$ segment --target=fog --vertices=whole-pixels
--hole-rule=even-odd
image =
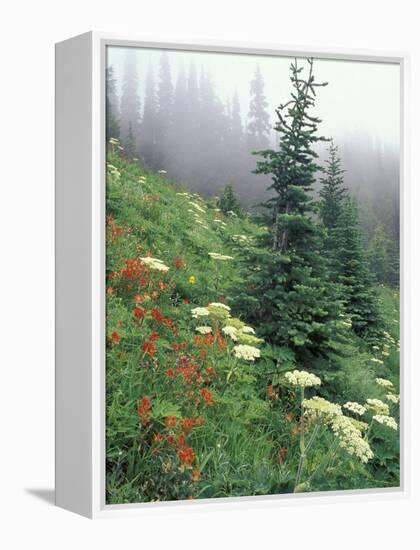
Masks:
[[[362,208],[370,210],[369,222],[365,221],[366,229],[369,233],[376,222],[383,221],[394,236],[398,237],[399,211],[400,81],[399,66],[394,64],[328,60],[314,60],[314,72],[317,82],[328,82],[328,86],[318,89],[315,114],[321,118],[319,133],[327,137],[333,137],[338,146],[345,171],[345,184],[359,200]],[[234,116],[234,94],[238,100],[237,111],[244,136],[249,122],[248,114],[250,107],[250,83],[254,77],[257,65],[261,72],[271,129],[276,121],[275,108],[289,100],[291,89],[289,65],[292,59],[279,57],[178,51],[167,51],[167,58],[171,84],[174,91],[195,72],[198,87],[206,85],[208,94],[215,96],[218,109],[217,116]],[[250,205],[263,198],[269,179],[249,174],[255,167],[255,157],[250,154],[239,164],[226,165],[222,157],[222,144],[220,151],[220,162],[206,153],[200,165],[198,152],[191,151],[191,145],[199,138],[191,132],[202,133],[198,136],[203,139],[204,125],[200,123],[197,128],[189,127],[185,116],[178,123],[176,145],[167,148],[166,156],[154,157],[153,168],[167,169],[171,176],[183,180],[194,190],[208,196],[219,193],[228,179],[232,181],[244,204]],[[147,161],[147,150],[155,144],[150,127],[146,136],[146,124],[142,124],[142,117],[146,118],[147,82],[151,83],[152,74],[157,91],[162,74],[162,50],[115,47],[108,47],[106,67],[112,67],[115,84],[115,110],[120,109],[122,142],[127,135],[128,125],[124,131],[123,95],[129,78],[134,82],[138,98],[138,120],[131,120],[138,155]],[[277,133],[272,131],[268,137],[271,147],[276,145]],[[325,156],[326,144],[317,147],[321,162]],[[195,156],[197,163],[188,165],[188,150]],[[208,140],[207,146],[217,152],[214,144]],[[187,148],[178,143],[189,139]],[[209,117],[217,118],[213,112]]]

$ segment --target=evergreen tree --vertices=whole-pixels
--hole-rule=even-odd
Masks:
[[[344,180],[343,176],[344,172],[341,168],[341,161],[338,155],[338,147],[331,141],[329,149],[329,156],[327,162],[327,166],[325,170],[325,176],[320,181],[322,186],[319,194],[321,199],[320,202],[320,217],[324,225],[328,231],[332,231],[336,225],[338,217],[341,211],[343,201],[346,191],[343,184]]]
[[[158,158],[156,146],[157,144],[157,115],[158,107],[154,76],[152,66],[149,65],[146,81],[144,103],[144,108],[139,140],[140,146],[140,152],[145,164],[151,168],[155,169],[159,168],[158,163]]]
[[[127,156],[129,159],[133,159],[136,155],[136,147],[134,135],[132,129],[132,125],[130,120],[129,125],[129,127],[127,136],[125,142],[125,152]]]
[[[127,49],[124,67],[124,73],[121,100],[121,109],[120,136],[122,144],[126,147],[129,136],[129,129],[131,123],[131,132],[134,137],[136,147],[137,149],[137,141],[140,131],[140,101],[138,93],[138,79],[136,53],[134,48]]]
[[[331,141],[327,166],[321,179],[319,211],[326,233],[324,241],[324,252],[327,259],[331,277],[340,284],[340,295],[346,313],[351,320],[354,331],[360,336],[375,337],[380,325],[377,297],[373,288],[374,281],[366,259],[360,230],[358,209],[355,201],[351,200],[345,187],[342,168],[337,146]]]
[[[173,121],[173,88],[169,62],[167,52],[163,52],[160,59],[159,82],[157,93],[157,127],[156,131],[157,145],[161,167],[164,165],[168,147],[168,140]]]
[[[231,138],[232,142],[237,149],[242,149],[243,133],[243,127],[240,109],[239,97],[237,91],[233,96],[230,113],[228,109],[228,115],[231,121]]]
[[[112,66],[106,68],[106,139],[108,144],[110,138],[120,139],[120,135],[119,116],[120,118],[119,107],[119,102],[116,90],[116,81],[114,77],[114,70]]]
[[[360,230],[358,212],[356,202],[347,196],[344,201],[343,206],[335,227],[333,240],[335,248],[335,257],[334,270],[342,289],[341,294],[345,310],[351,320],[353,329],[357,335],[361,336],[373,341],[380,336],[379,332],[382,326],[380,318],[378,299],[374,289],[374,279],[368,265],[365,254]]]
[[[238,215],[241,215],[242,211],[238,195],[234,192],[232,183],[227,183],[223,191],[222,195],[218,202],[218,207],[225,213],[233,212]]]
[[[377,279],[380,283],[395,287],[399,287],[399,253],[395,241],[389,238],[383,224],[379,223],[374,230],[373,236],[368,249],[368,256],[370,267],[375,274]]]
[[[264,80],[259,65],[257,65],[255,70],[254,77],[250,85],[250,95],[251,97],[249,109],[247,129],[247,135],[249,148],[253,150],[266,148],[269,144],[269,139],[271,127],[269,114],[267,110],[268,106],[264,90]]]
[[[241,295],[239,302],[244,308],[246,314],[259,328],[262,335],[270,344],[290,346],[303,364],[313,355],[324,354],[336,346],[333,340],[337,335],[337,319],[341,310],[337,286],[329,280],[326,261],[322,253],[322,231],[314,220],[315,207],[311,194],[317,168],[315,160],[317,156],[313,149],[314,144],[325,139],[317,135],[318,118],[309,114],[314,105],[316,87],[326,85],[317,83],[313,75],[313,61],[308,59],[308,76],[302,76],[303,67],[299,67],[296,60],[291,65],[292,99],[276,110],[278,118],[275,128],[279,135],[279,150],[267,150],[256,152],[264,158],[257,162],[257,173],[270,175],[273,181],[269,189],[271,196],[263,205],[266,209],[265,223],[269,231],[261,241],[262,248],[254,250],[253,255],[249,258],[250,266],[249,282],[246,294]]]

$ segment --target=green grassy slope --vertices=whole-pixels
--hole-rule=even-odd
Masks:
[[[211,203],[168,180],[165,174],[146,173],[139,164],[127,162],[117,151],[109,151],[107,170],[107,503],[114,503],[292,492],[299,452],[298,423],[300,413],[290,389],[270,385],[264,346],[249,333],[241,335],[241,341],[232,341],[223,331],[224,326],[241,322],[226,319],[226,309],[217,305],[210,316],[194,318],[191,310],[215,302],[232,306],[231,297],[244,281],[242,258],[244,250],[262,230],[248,217],[226,216]],[[340,392],[340,404],[349,399],[362,401],[369,397],[383,398],[383,390],[374,382],[377,376],[389,378],[398,389],[398,296],[387,288],[380,288],[388,325],[383,344],[374,353],[355,338],[341,360],[338,372],[331,380],[331,388]],[[372,465],[361,465],[343,454],[335,458],[334,475],[315,475],[306,490],[349,488],[394,485],[398,482],[398,437],[380,426],[373,428],[378,450]],[[308,472],[315,471],[315,463],[331,442],[331,434],[325,429],[307,462]],[[235,356],[234,346],[245,342],[261,350],[261,359],[246,362]],[[157,264],[146,266],[148,256],[157,259]],[[211,334],[200,334],[203,325],[211,329]],[[210,256],[214,253],[228,257],[222,260]],[[323,392],[328,395],[327,379]]]

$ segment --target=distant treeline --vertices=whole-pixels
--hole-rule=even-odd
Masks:
[[[192,61],[187,70],[182,64],[173,81],[168,53],[163,51],[157,68],[149,64],[145,86],[140,86],[136,62],[136,50],[127,49],[122,82],[117,84],[112,65],[107,68],[106,90],[107,102],[106,132],[108,142],[111,137],[119,139],[127,156],[132,159],[138,159],[150,170],[166,170],[171,178],[182,181],[204,196],[221,195],[227,183],[238,193],[243,207],[249,208],[265,201],[271,180],[268,175],[254,174],[258,157],[251,153],[276,146],[272,129],[277,115],[269,111],[262,71],[257,63],[249,85],[250,100],[247,113],[243,114],[237,92],[224,103],[216,94],[211,75],[206,69],[198,70]],[[372,266],[381,282],[388,282],[384,275],[392,257],[393,270],[399,254],[399,152],[385,146],[379,139],[376,143],[362,129],[358,135],[346,135],[344,141],[335,140],[339,145],[344,174],[344,185],[359,202],[360,224],[366,247],[372,250]],[[316,149],[322,166],[327,157],[327,147],[323,144]],[[319,191],[321,173],[314,187],[315,192]],[[145,89],[143,96],[139,93],[140,87]]]

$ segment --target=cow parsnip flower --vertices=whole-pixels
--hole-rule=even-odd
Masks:
[[[203,317],[211,315],[208,309],[204,307],[196,307],[191,310],[192,317],[195,318]]]
[[[169,267],[165,265],[163,261],[156,258],[150,257],[144,257],[140,259],[140,260],[143,265],[145,265],[151,269],[163,272],[167,272],[169,269]]]
[[[307,387],[318,386],[322,384],[320,378],[313,374],[306,371],[293,370],[295,371],[285,373],[285,377],[288,383],[295,386],[303,387],[303,388]]]
[[[255,336],[251,334],[247,334],[242,332],[242,330],[239,330],[237,334],[239,342],[243,344],[252,345],[258,345],[264,342],[264,340]]]
[[[389,415],[389,407],[387,404],[380,400],[375,398],[370,398],[366,400],[366,402],[367,408],[372,411],[376,414],[381,415]]]
[[[340,405],[332,403],[327,400],[319,396],[315,396],[310,399],[304,399],[302,403],[303,406],[307,415],[307,416],[319,418],[323,418],[327,421],[331,419],[337,415],[341,415],[342,411]]]
[[[233,351],[236,358],[243,359],[249,361],[254,361],[255,359],[260,357],[261,353],[259,349],[255,347],[247,345],[242,344],[234,346]]]
[[[386,379],[380,378],[376,378],[376,383],[381,386],[384,387],[393,387],[393,383],[390,381]]]
[[[222,320],[223,320],[230,317],[230,308],[224,304],[221,304],[216,302],[208,305],[207,308],[212,315],[216,318]]]
[[[252,327],[248,326],[243,326],[240,330],[240,332],[246,334],[250,334],[254,335],[255,334],[255,330]]]
[[[343,405],[343,407],[352,412],[360,416],[366,413],[366,407],[356,402],[348,402]]]
[[[225,323],[225,325],[227,325],[235,327],[237,329],[241,329],[246,326],[244,322],[243,323],[240,319],[233,317],[231,318],[229,318]]]
[[[196,326],[196,331],[203,335],[209,334],[212,332],[212,328],[208,326],[198,326],[197,328]]]
[[[230,337],[233,341],[237,341],[238,339],[237,335],[238,331],[238,329],[233,326],[228,325],[224,327],[223,326],[222,331],[223,333]]]
[[[231,311],[231,308],[225,304],[217,302],[213,302],[209,304],[208,307],[213,307],[220,308],[224,309],[228,311]]]
[[[390,393],[389,393],[387,394],[386,394],[385,398],[389,401],[395,404],[398,404],[400,399],[398,395]]]
[[[373,416],[373,420],[377,421],[377,422],[390,428],[394,430],[398,430],[398,425],[394,418],[391,417],[387,415],[383,415],[379,414]]]
[[[337,415],[332,419],[331,424],[332,431],[336,436],[338,438],[340,447],[346,450],[351,456],[355,456],[363,463],[367,463],[374,455],[368,443],[362,436],[362,432],[353,421],[354,420],[344,415]]]
[[[219,254],[220,253],[215,253],[209,252],[208,255],[213,259],[222,261],[233,260],[234,258],[232,256]]]

